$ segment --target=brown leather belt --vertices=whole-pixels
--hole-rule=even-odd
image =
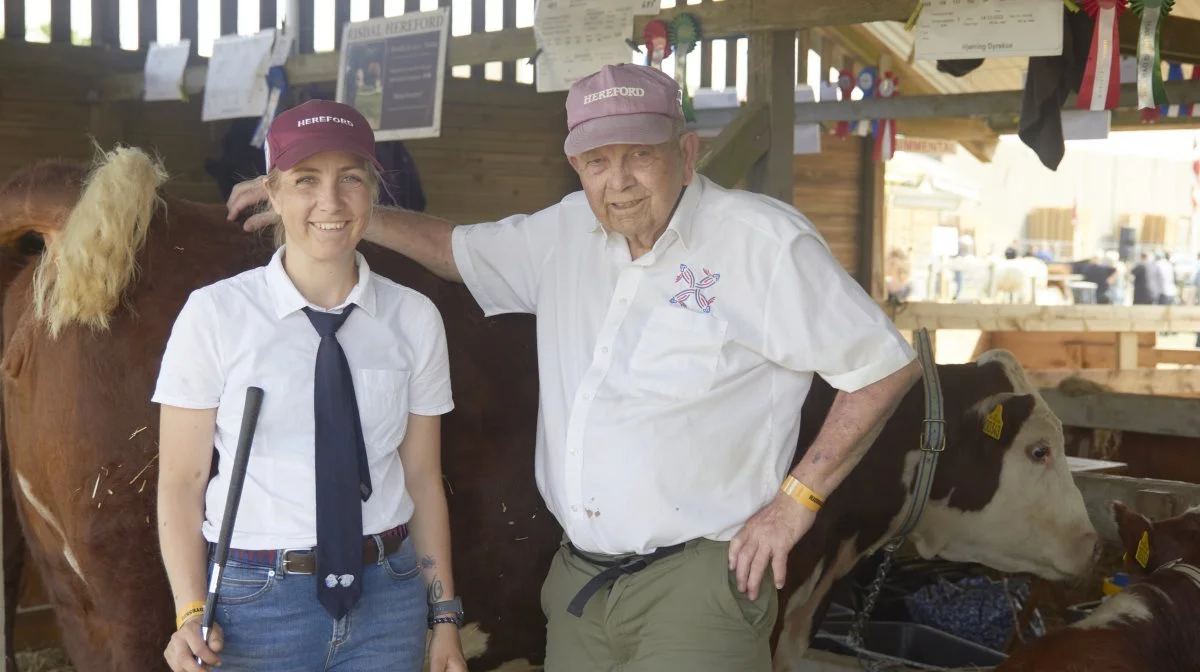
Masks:
[[[302,575],[315,575],[315,548],[272,550],[244,550],[230,548],[228,554],[229,561],[275,568],[278,565],[285,574]],[[382,541],[382,556],[380,552],[380,545],[375,542],[374,536],[365,536],[363,540],[363,565],[376,563],[382,557],[388,557],[398,551],[408,535],[407,525],[401,525],[379,534]],[[215,545],[210,544],[210,559]],[[278,562],[281,554],[283,562]]]

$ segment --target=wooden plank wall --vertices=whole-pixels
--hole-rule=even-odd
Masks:
[[[795,207],[812,221],[826,240],[835,256],[852,276],[858,272],[859,259],[860,219],[863,199],[861,176],[864,146],[868,140],[854,136],[842,140],[826,134],[822,137],[821,154],[794,155],[795,183],[793,197]]]

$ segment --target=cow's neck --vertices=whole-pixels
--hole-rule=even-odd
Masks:
[[[809,643],[816,618],[834,583],[852,570],[861,559],[872,554],[900,532],[914,503],[913,483],[921,458],[921,424],[925,417],[924,388],[919,382],[909,390],[863,459],[833,494],[828,499],[813,527],[793,551],[789,564],[789,576],[796,578],[800,584],[784,606],[776,663],[785,666],[803,655]],[[973,395],[964,394],[975,372],[975,365],[944,365],[938,367],[944,403],[946,450],[958,443],[959,419]],[[822,380],[816,379],[805,404],[797,461],[803,456],[828,412],[836,392]],[[926,529],[924,515],[918,519],[908,537],[918,539]],[[926,507],[926,515],[939,504],[931,501]]]

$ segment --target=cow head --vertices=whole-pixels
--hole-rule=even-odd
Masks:
[[[1125,555],[1125,568],[1135,575],[1147,575],[1167,563],[1178,559],[1191,564],[1200,563],[1200,507],[1194,507],[1177,516],[1153,522],[1144,516],[1127,508],[1125,504],[1119,500],[1112,503],[1114,519]]]
[[[986,352],[974,364],[981,369],[981,392],[952,417],[947,415],[947,446],[940,459],[927,510],[911,537],[923,557],[939,556],[954,561],[976,562],[1005,572],[1028,572],[1052,580],[1081,576],[1089,570],[1098,552],[1098,537],[1066,461],[1061,423],[1037,392],[1014,357],[1004,350]]]

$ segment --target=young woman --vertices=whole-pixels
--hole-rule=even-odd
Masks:
[[[440,470],[440,415],[453,409],[444,327],[435,306],[421,294],[373,274],[357,249],[377,198],[380,181],[372,129],[354,108],[329,101],[310,101],[277,116],[268,135],[268,175],[264,178],[271,206],[281,219],[282,243],[269,264],[194,291],[177,318],[164,353],[153,401],[161,404],[159,506],[160,545],[177,611],[177,629],[163,655],[175,672],[210,669],[268,672],[277,670],[420,671],[429,630],[431,672],[466,672],[458,631],[462,623],[461,603],[454,597],[448,517]],[[208,644],[200,634],[210,559],[220,532],[247,387],[265,390]],[[215,476],[209,481],[214,444],[220,460]]]

